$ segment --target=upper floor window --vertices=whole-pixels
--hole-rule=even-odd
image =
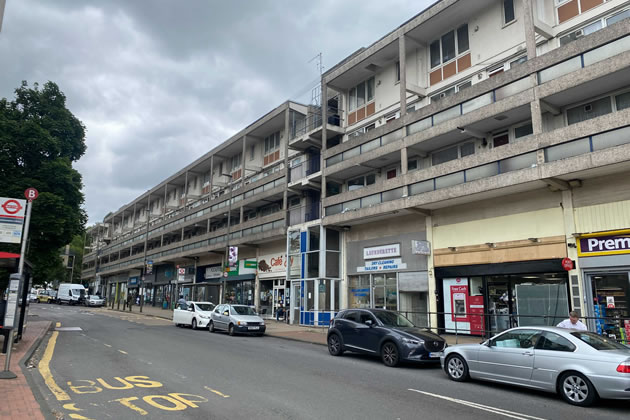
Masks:
[[[397,61],[395,67],[395,82],[399,82],[400,80],[400,61]]]
[[[515,20],[514,0],[504,0],[503,3],[503,10],[504,24],[507,24]]]
[[[238,169],[241,165],[241,154],[240,154],[233,156],[231,159],[231,171],[233,172]]]
[[[280,146],[280,132],[278,131],[265,138],[264,143],[264,154],[266,155],[277,150]]]
[[[619,11],[614,14],[606,16],[588,24],[561,37],[560,38],[560,45],[562,46],[584,36],[588,35],[608,26],[613,24],[630,16],[630,9]]]
[[[432,103],[443,98],[453,95],[458,92],[472,86],[471,80],[466,80],[468,81],[463,82],[442,91],[430,97]]]
[[[453,160],[470,155],[475,153],[475,146],[474,142],[468,142],[458,145],[452,146],[448,148],[432,153],[431,160],[432,158],[432,165],[437,165]]]
[[[349,94],[349,110],[352,111],[358,108],[362,108],[365,104],[374,100],[374,77],[360,83],[356,86],[350,89]]]
[[[376,174],[367,174],[369,175],[362,176],[352,179],[348,180],[348,191],[353,191],[375,183],[376,179]]]
[[[438,40],[433,41],[430,45],[430,64],[432,68],[449,61],[453,59],[458,55],[469,50],[468,24],[464,24],[455,30],[453,30],[445,34]]]

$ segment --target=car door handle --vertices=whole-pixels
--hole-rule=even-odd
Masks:
[[[532,353],[534,352],[525,351],[527,352],[523,352],[522,355],[531,356],[535,355]]]

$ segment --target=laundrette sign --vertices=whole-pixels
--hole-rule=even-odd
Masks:
[[[364,267],[357,267],[357,272],[367,272],[378,271],[395,270],[406,269],[408,264],[402,263],[402,259],[398,258],[399,259],[388,259],[380,260],[368,261]]]
[[[618,231],[603,232],[585,235],[580,237],[577,242],[578,250],[578,255],[581,257],[624,254],[630,253],[630,230],[620,230]]]
[[[381,246],[369,247],[364,248],[364,259],[370,259],[383,258],[396,257],[400,256],[400,244],[392,244],[390,245],[385,245]]]

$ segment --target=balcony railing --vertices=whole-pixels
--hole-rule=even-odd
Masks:
[[[317,202],[310,205],[293,208],[288,210],[288,221],[289,225],[295,225],[319,219],[320,217],[320,209],[321,203]]]
[[[322,118],[321,107],[312,106],[308,114],[305,118],[293,121],[292,123],[291,136],[290,140],[300,137],[322,126]],[[329,125],[337,126],[341,127],[341,118],[342,112],[338,107],[329,105],[327,111],[327,121]]]
[[[289,182],[294,182],[301,179],[320,171],[321,163],[320,165],[321,157],[319,154],[314,154],[308,156],[307,160],[303,161],[296,165],[290,168],[289,175]]]

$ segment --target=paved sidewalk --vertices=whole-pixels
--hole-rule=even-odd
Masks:
[[[327,327],[312,327],[289,324],[285,322],[279,322],[274,319],[266,319],[266,335],[298,341],[307,342],[314,344],[327,345],[326,339]],[[449,345],[474,343],[478,343],[482,341],[482,337],[477,337],[462,335],[455,336],[454,334],[442,334]],[[142,315],[150,316],[172,320],[172,311],[150,306],[144,306]],[[131,312],[140,316],[139,306],[134,305]],[[122,310],[113,309],[113,311],[122,312]],[[107,310],[112,310],[110,306]],[[129,313],[128,310],[123,312]]]
[[[10,371],[17,375],[17,378],[13,379],[0,380],[0,394],[3,400],[0,406],[0,419],[45,419],[40,406],[37,401],[24,375],[22,363],[25,356],[29,356],[44,336],[50,327],[52,321],[29,321],[25,330],[21,341],[13,347],[11,356]],[[4,369],[5,358],[5,354],[0,354],[0,369]],[[4,339],[0,339],[1,346]]]

